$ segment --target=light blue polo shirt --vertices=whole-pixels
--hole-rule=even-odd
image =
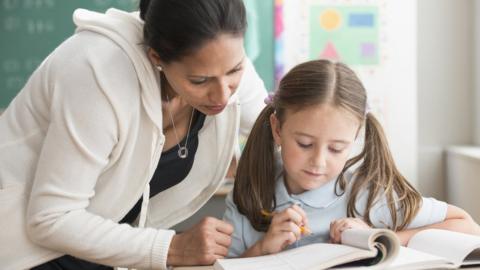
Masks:
[[[348,183],[346,190],[343,195],[337,196],[334,191],[336,179],[330,181],[317,189],[308,191],[301,194],[288,194],[284,181],[283,174],[278,175],[276,183],[276,194],[277,206],[275,211],[280,211],[294,204],[298,204],[307,214],[312,235],[302,237],[300,240],[287,248],[292,248],[305,245],[312,243],[325,242],[329,242],[329,235],[330,221],[346,217],[348,200],[350,189],[354,180],[351,172],[345,175]],[[263,237],[264,233],[256,231],[245,216],[239,213],[236,206],[233,202],[232,192],[230,192],[226,199],[227,208],[225,213],[223,219],[233,225],[234,231],[232,238],[232,243],[229,250],[228,257],[237,257],[241,255],[250,247]],[[447,210],[447,203],[431,198],[422,198],[422,204],[419,212],[407,228],[415,228],[440,222],[445,219]],[[393,225],[389,209],[386,203],[386,197],[382,196],[374,205],[370,212],[370,218],[375,228],[386,228]],[[368,195],[367,189],[358,194],[356,206],[359,213],[363,213],[366,208],[366,203]]]

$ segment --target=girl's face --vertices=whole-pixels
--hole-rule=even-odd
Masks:
[[[296,112],[286,110],[285,119],[281,127],[276,115],[272,114],[270,118],[273,136],[276,144],[281,146],[281,154],[284,164],[286,185],[290,193],[297,194],[320,187],[321,186],[338,175],[344,167],[352,148],[355,139],[360,126],[359,120],[350,113],[342,109],[333,107],[329,105],[319,105],[300,110]]]
[[[230,97],[236,90],[242,77],[245,58],[245,53],[243,45],[243,37],[226,34],[220,34],[217,38],[208,42],[196,52],[177,61],[172,62],[168,64],[164,64],[155,52],[150,50],[149,55],[154,64],[161,66],[171,88],[189,104],[196,109],[207,115],[214,115],[220,113],[225,107]]]

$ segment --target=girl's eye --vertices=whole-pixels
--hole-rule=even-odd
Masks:
[[[311,144],[306,144],[298,142],[296,143],[302,148],[309,148],[313,145]]]
[[[330,151],[334,153],[340,153],[344,150],[342,149],[330,148]]]

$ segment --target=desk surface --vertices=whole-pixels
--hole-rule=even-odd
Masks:
[[[213,266],[196,266],[194,267],[178,267],[172,268],[175,270],[212,270],[214,269]],[[480,270],[480,267],[476,266],[478,267],[468,267],[462,268],[460,269],[476,270]],[[441,270],[443,269],[439,269],[437,270]]]

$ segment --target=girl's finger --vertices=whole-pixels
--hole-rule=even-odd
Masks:
[[[296,224],[292,222],[286,222],[282,224],[282,231],[285,232],[292,232],[295,236],[296,240],[299,240],[301,237],[301,228]]]
[[[303,224],[302,223],[303,218],[302,217],[299,213],[290,207],[289,207],[280,212],[273,217],[272,222],[281,223],[288,221],[291,221],[299,225]]]
[[[308,225],[308,220],[306,212],[298,205],[296,204],[294,204],[291,208],[299,214],[300,214],[300,215],[302,219],[302,221],[304,225]]]

